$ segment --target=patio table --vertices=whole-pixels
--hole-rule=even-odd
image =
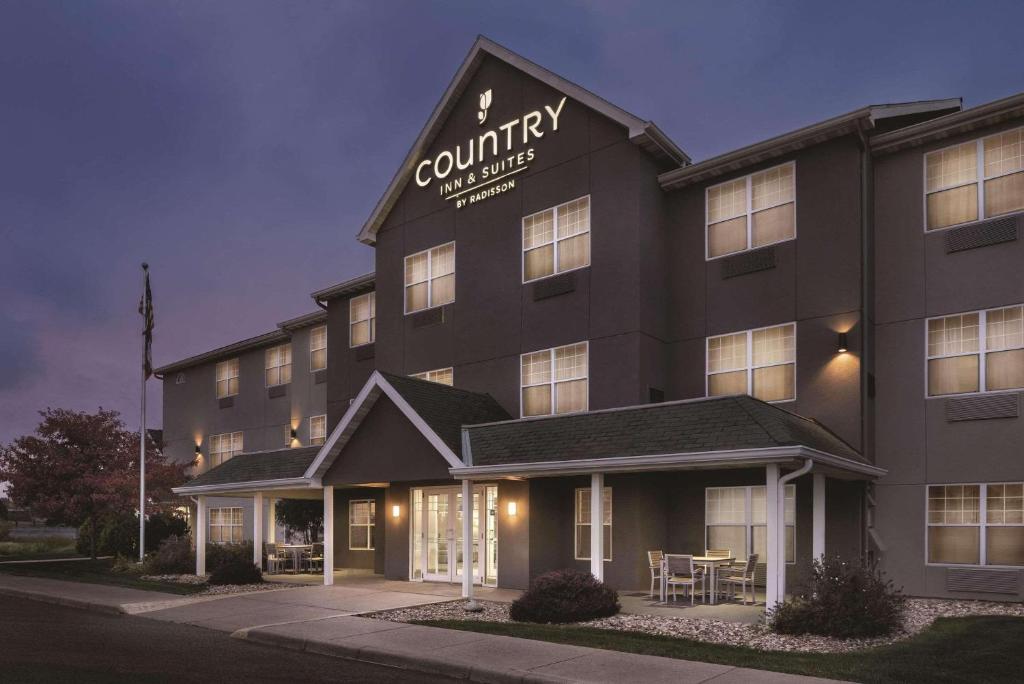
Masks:
[[[291,555],[293,559],[292,572],[297,573],[300,571],[300,565],[301,555],[303,550],[312,550],[312,544],[281,544],[280,547]]]
[[[717,594],[717,569],[722,565],[730,564],[735,561],[735,557],[710,556],[693,556],[693,563],[707,567],[708,569],[708,575],[707,580],[711,581],[711,604],[716,604]],[[667,560],[662,558],[661,565],[661,602],[667,602]]]

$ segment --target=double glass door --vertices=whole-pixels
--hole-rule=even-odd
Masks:
[[[457,582],[462,580],[466,564],[463,555],[463,506],[461,488],[455,487],[413,489],[412,562],[412,578],[430,581]],[[495,584],[497,577],[497,531],[496,524],[497,486],[474,486],[472,498],[472,546],[471,571],[475,583]]]

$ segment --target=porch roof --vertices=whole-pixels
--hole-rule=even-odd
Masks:
[[[227,492],[241,490],[306,487],[311,485],[304,477],[305,472],[320,450],[319,445],[240,454],[200,475],[181,486],[173,489],[176,494],[197,494]]]

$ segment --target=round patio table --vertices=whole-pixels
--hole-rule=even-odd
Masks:
[[[292,556],[293,562],[292,572],[297,573],[300,571],[300,566],[301,554],[303,550],[312,550],[312,544],[280,544],[279,547],[288,552]]]
[[[693,563],[707,567],[712,586],[711,597],[711,604],[715,604],[717,596],[717,570],[720,566],[733,563],[736,557],[710,556],[693,556]],[[663,558],[661,562],[661,602],[667,602],[667,560]]]

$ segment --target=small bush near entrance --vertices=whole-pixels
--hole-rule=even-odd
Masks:
[[[517,622],[553,623],[574,623],[614,615],[620,610],[617,592],[596,579],[590,573],[571,569],[566,569],[546,573],[534,579],[526,593],[510,605],[510,617]]]
[[[189,574],[195,572],[195,558],[189,537],[172,535],[162,541],[157,551],[147,556],[144,565],[145,574],[151,575],[174,574]]]
[[[212,571],[208,582],[212,585],[233,585],[262,583],[262,571],[255,566],[251,558],[245,559],[235,557],[227,560]]]
[[[251,540],[246,542],[238,543],[212,544],[208,543],[206,549],[206,565],[207,571],[211,573],[218,569],[220,566],[237,559],[243,560],[253,565],[253,548]]]
[[[785,634],[813,634],[844,638],[856,638],[884,636],[901,628],[906,598],[876,568],[846,562],[837,557],[813,561],[812,575],[805,590],[792,599],[780,604],[768,613],[769,624],[774,631]]]

